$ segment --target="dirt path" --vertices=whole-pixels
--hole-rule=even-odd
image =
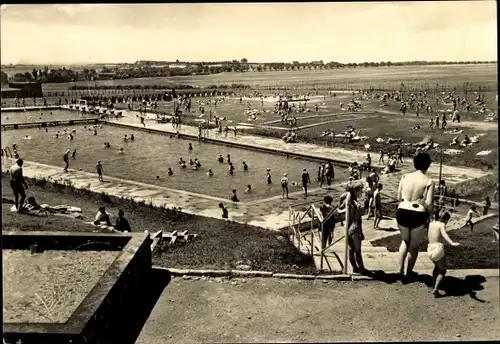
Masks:
[[[435,299],[431,297],[429,289],[422,283],[403,285],[398,282],[391,284],[371,281],[363,282],[330,282],[269,279],[258,279],[223,281],[219,279],[188,281],[176,277],[162,294],[143,329],[137,343],[148,344],[175,342],[187,343],[200,342],[280,342],[363,341],[476,340],[491,340],[500,336],[498,278],[492,278],[479,285],[470,276],[468,285],[460,279],[449,280],[449,285],[462,285],[454,293],[458,296]],[[484,301],[477,301],[468,296],[468,289],[482,289],[476,296]]]

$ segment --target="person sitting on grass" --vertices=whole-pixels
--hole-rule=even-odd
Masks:
[[[222,212],[222,218],[227,219],[228,219],[228,212],[227,208],[224,207],[223,203],[219,203],[219,208],[221,208]]]
[[[459,246],[459,244],[450,239],[446,231],[446,225],[451,217],[449,213],[445,212],[438,221],[433,221],[429,224],[428,235],[428,243],[427,252],[430,259],[434,264],[432,289],[433,287],[433,294],[435,298],[442,296],[439,292],[439,286],[443,279],[446,273],[446,265],[445,252],[443,240],[450,244],[452,246]]]
[[[115,228],[115,230],[122,232],[131,232],[131,228],[128,221],[127,220],[124,216],[124,212],[121,208],[118,213],[118,217],[116,221]]]
[[[99,209],[97,213],[95,218],[94,225],[100,225],[103,223],[104,223],[108,226],[109,226],[113,225],[111,223],[109,214],[106,213],[105,207],[99,207]]]
[[[499,224],[498,220],[496,224],[493,228],[494,239],[493,242],[498,242],[499,240]]]
[[[461,146],[459,147],[464,147],[470,144],[471,143],[470,139],[466,134],[464,138],[462,141],[461,141],[459,145]]]
[[[476,210],[476,206],[474,205],[472,205],[467,213],[465,220],[466,221],[464,227],[469,226],[470,226],[470,232],[473,232],[473,229],[474,225],[472,221],[472,219],[474,216],[479,217],[480,215]]]
[[[451,146],[456,145],[460,144],[459,143],[458,139],[460,135],[460,134],[456,136],[452,139],[452,140],[449,145]]]

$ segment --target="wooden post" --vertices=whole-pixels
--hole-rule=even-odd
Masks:
[[[351,195],[348,191],[345,202],[345,245],[344,266],[344,274],[348,274],[348,265],[349,249],[348,238],[349,220],[350,212],[349,208],[351,200]]]
[[[320,271],[323,271],[323,267],[324,249],[325,249],[324,246],[323,229],[323,222],[320,222],[319,231],[320,229],[320,234],[319,236],[321,240],[321,244],[320,246],[321,250],[320,255]]]
[[[299,213],[298,229],[298,247],[300,252],[301,248],[301,236],[300,232],[301,226],[301,217]]]

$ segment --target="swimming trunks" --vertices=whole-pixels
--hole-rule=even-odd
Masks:
[[[429,243],[427,248],[427,252],[430,260],[434,262],[436,262],[443,258],[445,255],[444,244],[442,243]]]
[[[22,197],[26,197],[25,189],[24,188],[22,183],[15,180],[11,180],[10,183],[11,189],[12,189],[14,194]]]
[[[398,208],[396,212],[396,218],[397,222],[400,226],[412,229],[419,227],[427,223],[430,215],[426,212],[421,212]]]

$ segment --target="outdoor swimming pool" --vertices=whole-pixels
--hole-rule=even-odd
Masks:
[[[67,149],[77,149],[76,160],[70,160],[70,169],[80,169],[90,172],[95,172],[95,166],[98,160],[102,162],[105,176],[110,176],[219,197],[230,198],[232,189],[236,189],[240,200],[245,201],[275,196],[281,193],[280,181],[284,173],[288,173],[290,184],[290,192],[300,191],[300,188],[291,186],[292,181],[299,182],[303,167],[309,171],[312,182],[310,189],[318,186],[316,179],[318,163],[309,161],[237,148],[176,138],[161,134],[149,133],[135,129],[128,129],[103,125],[98,131],[98,135],[94,135],[89,126],[68,126],[68,131],[76,129],[74,141],[63,135],[55,138],[57,131],[63,132],[64,127],[48,128],[48,132],[35,128],[3,131],[2,136],[2,146],[6,147],[16,143],[22,159],[64,167],[63,155]],[[197,157],[203,166],[197,171],[193,171],[188,163],[187,169],[181,169],[177,163],[181,156],[186,162]],[[335,167],[336,180],[346,180],[345,168]],[[227,154],[230,155],[235,168],[234,176],[228,175]],[[266,181],[266,168],[271,168],[272,184],[268,185]],[[134,133],[135,141],[125,142],[123,137]],[[247,185],[252,185],[252,194],[244,194]],[[220,153],[225,159],[223,165],[216,160]],[[250,169],[244,173],[242,166],[244,160]],[[174,172],[173,176],[168,176],[167,171],[170,166]],[[211,178],[206,174],[210,168],[215,173]],[[112,148],[103,148],[106,141],[110,142]],[[121,146],[124,150],[123,154],[117,153]],[[193,150],[188,149],[189,143],[193,145]],[[27,134],[32,139],[23,139]]]
[[[8,124],[29,123],[37,123],[68,120],[91,118],[98,118],[98,115],[89,114],[82,116],[79,111],[65,110],[55,109],[57,110],[44,110],[46,109],[36,111],[32,110],[28,111],[9,111],[1,113],[1,121],[2,125]]]

